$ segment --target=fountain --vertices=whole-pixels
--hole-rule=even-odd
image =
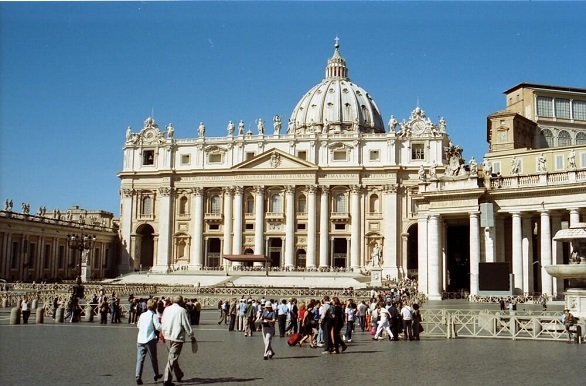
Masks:
[[[552,240],[564,242],[570,242],[572,253],[570,259],[569,264],[561,264],[546,266],[544,267],[548,274],[554,277],[569,280],[569,287],[565,293],[565,302],[566,306],[574,316],[579,317],[582,323],[586,318],[586,223],[576,223],[569,228],[558,231]]]

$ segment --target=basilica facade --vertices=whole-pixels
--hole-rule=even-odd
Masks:
[[[204,121],[199,124],[196,138],[175,139],[172,124],[162,128],[150,117],[138,132],[127,129],[120,191],[121,205],[120,232],[123,249],[123,270],[149,269],[153,271],[231,269],[268,265],[281,270],[311,271],[315,270],[366,273],[379,266],[384,276],[392,278],[417,277],[420,289],[432,298],[441,298],[442,292],[464,290],[474,294],[479,292],[479,264],[495,262],[509,263],[514,292],[556,294],[564,288],[539,268],[549,263],[566,259],[569,253],[551,240],[555,231],[580,220],[586,210],[586,90],[522,84],[506,92],[507,108],[487,118],[487,139],[490,148],[484,160],[463,160],[461,148],[451,142],[444,119],[433,122],[419,105],[401,119],[391,116],[386,126],[377,105],[368,92],[350,80],[348,68],[337,43],[326,66],[324,79],[302,96],[288,119],[275,115],[270,123],[258,118],[255,127],[245,127],[244,122],[228,122],[225,137],[208,137]]]

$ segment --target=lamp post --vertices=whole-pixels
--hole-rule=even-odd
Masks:
[[[95,235],[84,234],[84,227],[80,226],[81,234],[67,234],[67,243],[69,247],[73,250],[79,250],[80,252],[79,276],[81,280],[85,282],[89,279],[88,258],[90,250],[94,248],[96,239]]]

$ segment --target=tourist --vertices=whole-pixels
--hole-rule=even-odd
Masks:
[[[30,316],[31,311],[30,306],[30,304],[27,296],[24,296],[23,300],[22,300],[20,305],[23,322],[23,324],[28,324],[28,320]]]
[[[396,341],[400,340],[399,339],[398,335],[402,326],[400,324],[400,314],[396,306],[396,302],[392,302],[388,308],[387,309],[390,315],[390,328],[393,336],[392,340]]]
[[[53,300],[53,308],[52,319],[55,320],[57,312],[57,310],[59,306],[60,302],[59,301],[59,297],[55,296]]]
[[[142,313],[141,314],[137,322],[138,331],[137,340],[137,355],[135,376],[136,376],[136,384],[143,384],[142,380],[142,376],[144,361],[148,352],[153,370],[154,374],[153,380],[157,382],[162,376],[159,372],[157,353],[157,343],[158,339],[157,332],[161,330],[161,325],[155,312],[156,308],[156,301],[153,299],[149,299],[147,303],[147,311]]]
[[[391,330],[390,325],[391,327],[391,316],[388,310],[379,303],[376,308],[377,314],[380,318],[376,331],[372,339],[377,341],[382,335],[383,331],[387,331],[388,339],[392,340],[394,335]]]
[[[412,312],[412,319],[413,339],[416,340],[420,340],[420,334],[423,330],[423,328],[421,324],[422,320],[419,304],[415,303],[414,303],[412,307],[413,311]]]
[[[233,332],[236,324],[237,310],[237,299],[233,298],[229,305],[229,326],[228,330]]]
[[[319,323],[322,329],[322,334],[324,345],[324,350],[321,354],[326,354],[334,352],[334,345],[332,333],[333,329],[333,322],[332,324],[334,318],[333,313],[334,312],[333,305],[330,304],[330,299],[327,295],[323,297],[322,305],[319,311],[320,316]]]
[[[340,351],[339,349],[342,345],[342,352],[346,351],[347,346],[342,339],[341,334],[341,330],[344,326],[345,318],[344,305],[340,301],[338,297],[333,297],[331,306],[333,308],[331,312],[333,316],[332,323],[332,336],[334,352],[339,355]]]
[[[194,309],[194,314],[193,312],[194,318],[194,323],[195,325],[199,325],[200,322],[201,310],[202,307],[200,302],[196,298],[193,299]]]
[[[110,307],[108,302],[108,298],[105,296],[103,296],[102,300],[99,305],[100,319],[100,324],[107,324],[107,320],[108,314],[110,311]]]
[[[290,313],[289,308],[287,305],[287,301],[286,299],[282,299],[281,303],[278,305],[277,310],[277,317],[280,337],[284,337],[285,336],[286,328],[286,323]]]
[[[368,307],[364,301],[361,301],[357,308],[356,317],[357,315],[358,322],[362,332],[366,331],[365,330],[366,322],[366,318],[368,310]]]
[[[568,343],[572,343],[573,341],[572,337],[573,333],[572,328],[576,323],[576,319],[575,318],[568,308],[564,308],[564,313],[562,317],[562,321],[565,327],[565,329],[568,335]]]
[[[271,301],[266,301],[264,310],[261,318],[262,330],[264,345],[264,353],[263,357],[265,361],[266,360],[273,357],[276,354],[272,348],[272,338],[275,333],[275,326],[276,318],[275,313],[273,309]]]
[[[289,322],[287,327],[285,331],[285,333],[292,331],[293,333],[297,333],[298,331],[298,316],[299,318],[298,312],[299,310],[297,304],[297,299],[292,297],[287,305],[289,310]]]
[[[246,307],[244,313],[244,336],[248,336],[252,337],[253,335],[253,330],[255,315],[255,307],[251,298],[248,298],[246,302]]]
[[[245,318],[245,314],[247,306],[246,300],[243,298],[241,298],[237,306],[237,328],[236,326],[237,331],[242,332],[244,331]]]
[[[405,340],[413,340],[412,319],[412,310],[406,302],[405,305],[402,307],[400,312],[401,314],[403,330]]]
[[[173,302],[170,306],[166,307],[163,313],[161,329],[168,344],[169,353],[164,375],[164,385],[168,386],[175,385],[172,381],[172,374],[174,373],[177,381],[181,383],[184,374],[179,365],[179,359],[183,346],[186,337],[190,336],[192,343],[195,339],[189,320],[187,311],[183,307],[183,298],[180,294],[174,297]]]
[[[352,342],[352,333],[354,329],[354,325],[357,311],[357,305],[352,301],[354,300],[350,299],[347,301],[347,305],[345,309],[346,330],[345,334],[346,342]]]

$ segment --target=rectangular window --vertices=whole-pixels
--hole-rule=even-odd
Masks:
[[[564,156],[562,155],[556,155],[555,158],[555,166],[556,170],[563,170],[564,168]]]
[[[182,154],[181,157],[181,164],[184,165],[189,165],[190,163],[190,155],[188,154]]]
[[[213,154],[209,154],[209,163],[221,163],[222,161],[222,154],[218,153],[211,153]]]
[[[577,120],[586,120],[586,101],[578,100],[574,100],[573,103],[573,118]]]
[[[209,230],[211,231],[215,231],[219,230],[219,224],[209,224]]]
[[[553,98],[549,97],[545,97],[539,96],[537,98],[537,115],[543,117],[553,117]]]
[[[303,160],[307,160],[307,152],[305,151],[298,151],[297,153],[297,157]]]
[[[248,230],[254,230],[254,224],[250,223],[246,223],[245,225],[245,229]]]
[[[412,156],[412,160],[425,160],[424,144],[412,144],[411,154]]]
[[[305,230],[306,228],[306,224],[304,223],[298,223],[297,225],[297,229],[300,230]]]
[[[65,247],[61,245],[60,244],[58,251],[58,269],[63,269],[64,265],[65,253]]]
[[[249,160],[253,158],[255,155],[255,153],[253,152],[247,152],[245,155],[245,160]]]
[[[143,165],[154,165],[154,150],[143,150]]]
[[[99,248],[95,248],[94,253],[93,260],[93,264],[92,264],[95,269],[97,269],[99,268],[100,254],[100,250]]]
[[[380,154],[379,150],[371,150],[369,154],[369,157],[370,161],[379,161],[380,159]]]
[[[335,230],[345,230],[346,228],[345,224],[335,224]]]
[[[346,161],[347,159],[347,151],[345,150],[335,150],[333,153],[333,160],[336,161]]]
[[[557,118],[570,119],[570,100],[568,99],[560,99],[556,98],[555,101],[555,114]]]
[[[494,162],[492,166],[492,173],[495,174],[500,174],[501,172],[501,163],[499,162]]]
[[[43,269],[48,269],[49,267],[49,262],[51,258],[51,246],[50,244],[46,244],[45,247],[43,265]]]

